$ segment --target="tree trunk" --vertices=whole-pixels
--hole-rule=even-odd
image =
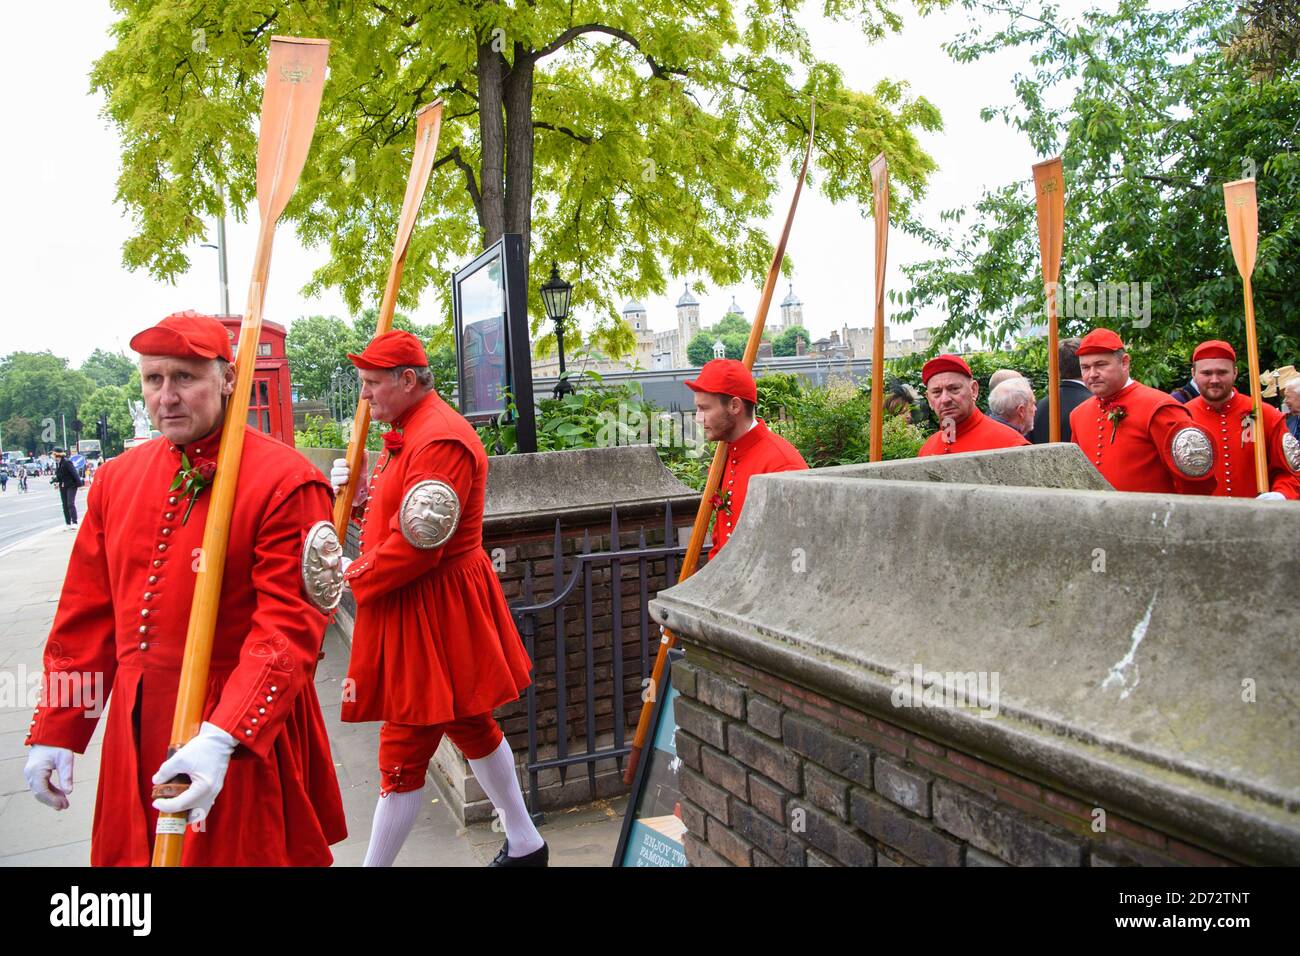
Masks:
[[[479,114],[481,147],[481,200],[480,223],[484,249],[498,240],[505,230],[504,173],[505,140],[502,111],[503,103],[503,77],[504,59],[500,53],[493,49],[493,38],[487,40],[478,46],[479,102]]]
[[[524,263],[526,268],[530,260],[531,206],[533,190],[534,135],[532,113],[534,61],[522,44],[516,43],[514,51],[514,66],[505,77],[504,94],[506,129],[505,214],[505,231],[523,236]]]

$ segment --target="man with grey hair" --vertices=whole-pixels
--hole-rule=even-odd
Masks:
[[[1001,382],[992,389],[989,398],[989,407],[991,416],[1026,436],[1033,429],[1036,410],[1035,398],[1032,386],[1026,379],[1018,375],[1014,375]]]
[[[1003,382],[1018,377],[1023,377],[1019,371],[1007,368],[1003,368],[995,371],[990,377],[988,386],[991,394],[993,389]]]
[[[1286,422],[1288,430],[1296,439],[1300,441],[1300,376],[1290,380],[1284,387],[1283,392],[1286,406],[1283,410],[1287,415]]]

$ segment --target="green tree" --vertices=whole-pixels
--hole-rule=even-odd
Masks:
[[[725,348],[725,357],[738,360],[742,358],[753,326],[742,317],[733,313],[727,313],[715,325],[702,329],[692,338],[687,347],[688,361],[697,366],[701,366],[715,357],[713,351],[715,342],[721,339]],[[763,339],[769,337],[765,329]]]
[[[302,395],[307,398],[323,399],[328,391],[332,374],[336,368],[352,369],[346,354],[359,350],[357,336],[347,322],[334,316],[313,315],[298,318],[290,324],[286,338],[286,353],[293,383],[299,387]]]
[[[779,357],[793,356],[797,354],[796,339],[802,337],[806,346],[810,345],[814,338],[801,324],[784,329],[776,338],[773,343],[773,355]]]
[[[67,360],[44,350],[43,352],[14,352],[0,359],[0,420],[7,420],[16,415],[30,420],[38,429],[38,440],[46,450],[63,443],[65,419],[69,443],[73,440],[73,425],[80,404],[94,389],[94,383],[86,374],[69,369]]]
[[[1300,280],[1300,155],[1295,148],[1295,121],[1300,112],[1300,76],[1293,60],[1264,84],[1253,83],[1247,64],[1224,58],[1234,7],[1216,0],[1202,0],[1167,10],[1154,10],[1143,0],[1122,0],[1114,12],[1091,11],[1066,23],[1054,7],[1012,0],[963,0],[978,16],[970,31],[947,47],[961,62],[1022,45],[1032,51],[1032,71],[1014,79],[1016,102],[984,110],[985,119],[999,117],[1025,133],[1038,155],[1063,154],[1066,203],[1061,283],[1076,314],[1061,314],[1063,335],[1106,324],[1118,330],[1135,354],[1135,378],[1167,389],[1186,379],[1191,349],[1203,338],[1227,339],[1244,355],[1245,338],[1241,285],[1230,250],[1221,183],[1257,175],[1260,239],[1254,283],[1262,367],[1292,364],[1300,348],[1300,302],[1293,293]],[[1044,306],[1033,190],[1025,169],[1013,182],[986,192],[971,210],[951,210],[930,237],[940,253],[933,259],[904,266],[912,287],[892,299],[908,304],[896,320],[913,320],[922,306],[942,307],[949,317],[934,332],[935,350],[969,335],[997,348],[1043,320]],[[1097,316],[1099,298],[1078,294],[1099,282],[1150,290],[1149,308]]]
[[[36,449],[39,435],[39,430],[34,422],[20,415],[13,415],[0,426],[0,431],[3,431],[3,443],[6,450],[21,450],[25,452],[30,452]]]
[[[366,5],[324,0],[268,5],[258,0],[112,0],[121,17],[112,28],[115,45],[94,66],[91,80],[124,144],[117,192],[137,228],[122,250],[125,265],[171,279],[189,267],[185,251],[226,203],[243,217],[255,196],[255,129],[269,37],[272,33],[330,38],[330,71],[311,154],[287,216],[307,245],[327,245],[330,253],[306,291],[336,286],[354,312],[382,290],[409,162],[414,108],[439,96],[447,103],[435,169],[410,250],[400,301],[409,307],[433,283],[446,305],[445,273],[506,232],[523,234],[531,258],[577,277],[571,317],[593,309],[599,320],[589,342],[615,356],[631,348],[633,335],[617,311],[618,297],[662,292],[671,276],[697,275],[723,286],[763,277],[772,251],[763,225],[783,174],[791,174],[801,158],[811,97],[819,104],[813,183],[831,199],[870,205],[869,158],[888,147],[895,219],[902,223],[934,165],[916,138],[941,127],[938,111],[901,81],[882,79],[868,92],[848,88],[838,67],[817,57],[795,17],[801,4],[761,4],[741,12],[718,0],[628,3],[537,0],[516,4],[460,0],[408,0]],[[899,0],[825,4],[823,12],[875,41],[900,29]],[[536,281],[528,283],[534,331],[545,323]],[[948,0],[911,0],[919,8],[941,5]]]
[[[109,440],[102,450],[105,457],[121,453],[126,439],[134,436],[134,425],[129,412],[129,401],[140,400],[140,389],[137,377],[133,388],[129,385],[99,387],[80,404],[78,415],[83,424],[82,438],[97,437],[96,428],[100,415],[107,415],[109,429]]]
[[[138,372],[137,365],[123,354],[105,351],[97,348],[82,364],[80,371],[90,377],[98,387],[126,385],[130,381],[132,374]]]

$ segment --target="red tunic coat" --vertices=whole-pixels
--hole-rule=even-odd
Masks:
[[[1196,426],[1186,408],[1170,395],[1137,382],[1130,382],[1104,404],[1094,395],[1075,408],[1070,417],[1072,441],[1079,445],[1101,474],[1118,491],[1212,495],[1216,482],[1213,466],[1202,478],[1189,474],[1174,460],[1173,439],[1186,428],[1198,428],[1213,450],[1208,433]],[[1123,416],[1116,425],[1108,415],[1117,408],[1123,408]]]
[[[328,847],[346,837],[343,807],[313,680],[327,618],[303,593],[300,564],[306,532],[317,520],[330,520],[330,491],[322,475],[297,452],[253,429],[246,432],[203,716],[239,741],[203,832],[186,831],[182,865],[329,865],[333,859]],[[168,489],[180,466],[180,451],[160,437],[104,464],[96,474],[45,652],[46,683],[26,742],[85,751],[101,710],[58,690],[69,675],[102,673],[105,690],[111,687],[92,836],[92,865],[149,865],[157,814],[148,795],[168,745],[210,491],[201,492],[186,523],[181,523],[188,500]],[[219,434],[189,445],[190,458],[216,459]]]
[[[1252,414],[1252,398],[1235,391],[1221,409],[1215,411],[1201,395],[1185,404],[1195,422],[1205,428],[1216,441],[1215,472],[1218,483],[1214,495],[1253,498],[1258,492],[1255,479],[1254,444],[1243,440],[1242,418]],[[1300,499],[1300,468],[1293,469],[1287,460],[1284,443],[1288,434],[1285,417],[1268,403],[1262,403],[1266,439],[1266,456],[1269,484],[1268,490],[1277,492],[1292,500]]]
[[[768,429],[761,417],[748,432],[729,446],[727,462],[718,493],[713,530],[713,544],[709,558],[714,558],[730,539],[743,507],[750,478],[754,475],[807,469],[808,465],[799,453],[787,440]]]
[[[428,726],[485,713],[513,700],[530,684],[530,665],[493,566],[481,543],[488,459],[482,443],[468,422],[432,391],[393,423],[402,436],[401,448],[382,452],[369,484],[369,498],[361,518],[361,554],[345,575],[358,605],[349,670],[350,690],[343,701],[342,720],[352,722],[379,720]],[[401,503],[412,486],[427,480],[441,481],[454,488],[462,512],[452,536],[441,546],[425,549],[411,545],[399,524]]]
[[[994,420],[975,408],[967,418],[956,426],[956,437],[952,443],[945,442],[942,430],[930,436],[918,451],[918,457],[1024,446],[1031,443],[1015,429]]]

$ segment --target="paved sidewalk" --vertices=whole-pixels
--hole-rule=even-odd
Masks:
[[[38,685],[43,648],[53,618],[75,534],[61,527],[35,536],[0,554],[0,866],[51,865],[87,865],[103,723],[84,754],[77,756],[70,810],[56,813],[28,794],[22,772],[27,753],[23,742],[32,711],[26,687]],[[325,636],[326,657],[317,670],[316,685],[330,738],[348,823],[349,838],[333,848],[336,866],[358,866],[364,858],[377,791],[376,757],[379,723],[343,724],[339,719],[340,684],[346,672],[347,646],[341,634],[332,626]],[[477,866],[489,862],[503,840],[487,823],[463,829],[429,783],[425,791],[429,801],[397,861],[397,866]],[[552,866],[608,866],[617,840],[625,797],[550,814],[541,829],[551,848]]]

